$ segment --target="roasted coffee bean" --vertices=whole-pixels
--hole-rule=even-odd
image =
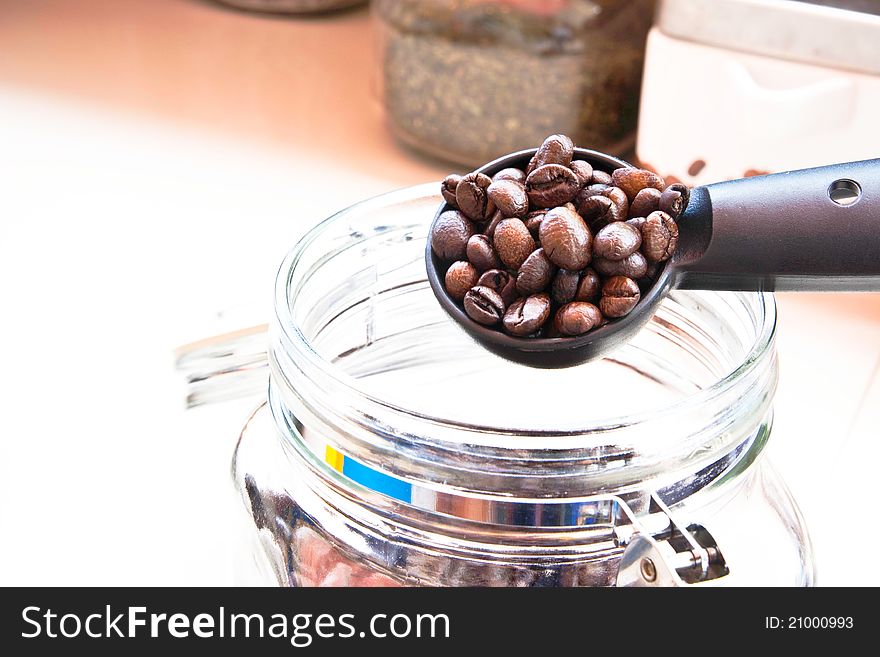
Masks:
[[[539,248],[529,255],[517,272],[516,281],[516,288],[520,295],[527,296],[544,291],[550,283],[556,270],[556,268],[547,257],[543,248]]]
[[[512,218],[501,221],[494,232],[493,240],[496,252],[507,267],[513,270],[517,270],[536,247],[535,241],[521,219]]]
[[[529,163],[526,173],[529,174],[536,169],[547,164],[554,164],[567,167],[571,164],[574,148],[572,140],[568,136],[556,134],[548,137],[537,150]]]
[[[575,160],[571,162],[570,167],[577,176],[581,187],[587,186],[591,182],[593,173],[593,168],[591,164],[584,160]]]
[[[630,204],[628,213],[630,218],[646,217],[652,212],[658,209],[660,204],[661,192],[653,187],[649,187],[638,192]]]
[[[645,276],[643,280],[647,280],[650,286],[650,279],[654,279],[659,273],[662,268],[663,264],[656,262],[648,262],[648,265]]]
[[[592,234],[580,216],[575,212],[563,207],[557,207],[547,212],[540,226],[539,235],[541,244],[547,256],[553,264],[564,269],[577,270],[584,268],[590,261],[592,254]]]
[[[573,199],[581,188],[577,175],[568,167],[558,164],[547,164],[534,169],[528,176],[526,180],[526,189],[529,200],[535,208],[551,208],[563,205]]]
[[[574,300],[595,303],[600,299],[602,283],[599,276],[593,268],[588,267],[582,273],[577,289]]]
[[[497,324],[505,315],[505,305],[500,295],[493,289],[479,285],[472,288],[464,295],[464,309],[468,316],[475,321],[483,325],[490,326]]]
[[[461,180],[462,176],[455,174],[449,174],[443,181],[441,185],[441,192],[444,199],[452,208],[457,209],[458,207],[455,195],[456,189],[458,184]]]
[[[539,239],[539,232],[540,226],[546,214],[547,210],[538,210],[528,214],[524,222],[529,231],[536,240]]]
[[[491,239],[482,234],[472,235],[467,244],[466,253],[468,261],[480,272],[501,267],[501,262],[495,250]]]
[[[676,222],[666,213],[662,211],[655,211],[649,215],[641,228],[642,236],[642,251],[647,259],[652,262],[661,262],[670,258],[676,249],[678,242],[678,228]]]
[[[503,325],[505,330],[512,335],[520,337],[525,337],[534,333],[544,325],[550,315],[551,303],[549,295],[545,293],[541,293],[516,300],[508,309],[503,316]]]
[[[646,217],[634,217],[636,218],[628,219],[625,223],[640,231],[641,233],[641,228],[644,224],[646,220]]]
[[[497,182],[503,180],[510,180],[524,184],[526,176],[524,171],[517,168],[506,168],[501,170],[492,176],[492,181]]]
[[[659,199],[658,208],[669,215],[673,219],[677,219],[686,210],[689,200],[690,190],[686,185],[679,183],[673,183],[667,187],[662,193]]]
[[[556,304],[560,306],[575,300],[580,279],[580,272],[563,269],[559,269],[553,279],[550,292],[552,301]]]
[[[597,231],[613,221],[617,213],[612,200],[606,196],[600,195],[591,195],[582,200],[578,207],[578,212],[593,231]]]
[[[456,202],[460,210],[469,218],[475,221],[482,222],[490,218],[495,213],[495,208],[487,193],[488,188],[492,182],[489,177],[481,173],[473,172],[463,177],[456,187]]]
[[[599,193],[609,198],[612,202],[614,207],[611,213],[614,221],[624,221],[628,218],[629,206],[629,201],[624,191],[617,187],[607,187]]]
[[[602,184],[608,186],[612,186],[612,175],[604,171],[598,170],[594,170],[591,181],[591,183],[596,184]]]
[[[500,222],[505,219],[500,211],[496,211],[490,220],[485,223],[483,228],[482,233],[491,239],[494,237],[494,232]]]
[[[433,252],[440,258],[447,261],[461,260],[465,258],[467,241],[475,232],[474,224],[458,210],[449,210],[442,213],[434,224],[431,235],[431,244]]]
[[[501,297],[505,305],[508,306],[516,299],[517,295],[515,277],[505,270],[499,269],[493,269],[483,273],[478,280],[477,285],[490,288],[498,293]]]
[[[492,182],[487,191],[489,199],[502,214],[505,218],[514,217],[522,218],[527,214],[529,206],[529,200],[524,185],[516,181],[508,180],[499,180],[501,181]]]
[[[665,187],[665,183],[661,177],[654,173],[646,169],[624,168],[618,168],[612,174],[612,184],[620,188],[625,192],[628,199],[633,200],[640,190],[647,188],[654,188],[662,191]]]
[[[641,247],[642,238],[640,231],[624,222],[617,221],[609,224],[600,230],[595,236],[593,243],[593,256],[610,260],[623,260]]]
[[[622,317],[630,313],[640,299],[640,290],[635,281],[625,276],[613,276],[606,280],[602,288],[602,296],[599,303],[599,307],[603,315],[610,318]]]
[[[462,301],[468,290],[476,285],[479,277],[477,270],[471,262],[463,261],[457,261],[450,266],[445,275],[445,288],[450,297],[458,301]]]
[[[645,257],[640,251],[636,251],[628,257],[617,261],[598,258],[593,259],[592,266],[596,271],[604,276],[611,276],[620,275],[635,279],[641,278],[646,274],[647,268],[647,262]]]
[[[554,326],[559,333],[565,336],[575,336],[585,334],[602,323],[602,315],[600,309],[591,303],[585,302],[572,302],[561,307],[556,313],[554,320]]]
[[[688,175],[693,176],[697,176],[704,169],[706,165],[706,161],[702,159],[697,159],[690,164],[687,171]]]
[[[609,187],[607,185],[595,184],[588,184],[580,189],[578,193],[572,201],[575,207],[579,207],[588,197],[602,194],[600,193]]]
[[[601,194],[612,186],[601,183],[591,183],[583,188],[579,193],[579,198],[585,198],[592,195]]]

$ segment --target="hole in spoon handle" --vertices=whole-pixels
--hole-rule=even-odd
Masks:
[[[861,198],[861,187],[858,182],[848,179],[837,179],[829,187],[828,192],[829,198],[838,205],[847,206],[854,204]]]

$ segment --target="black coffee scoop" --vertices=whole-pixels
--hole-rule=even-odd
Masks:
[[[677,247],[630,313],[577,337],[530,338],[516,337],[473,321],[445,289],[444,278],[449,265],[434,254],[429,240],[425,253],[429,283],[444,310],[483,346],[502,357],[531,366],[549,368],[573,366],[600,357],[632,338],[653,315],[666,293],[673,288],[712,290],[779,291],[880,291],[880,158],[734,180],[692,188],[686,209],[677,219],[679,234]],[[599,152],[576,147],[573,159],[587,161],[594,169],[610,172],[632,164]],[[525,170],[537,148],[506,155],[476,170],[490,176],[510,166]],[[434,221],[451,208],[445,203],[438,208]]]

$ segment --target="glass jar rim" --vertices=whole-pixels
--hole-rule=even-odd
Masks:
[[[358,202],[329,216],[303,235],[281,263],[276,280],[274,302],[276,326],[285,347],[293,350],[296,358],[324,376],[335,387],[368,402],[413,417],[458,429],[466,428],[488,434],[510,435],[510,428],[486,424],[466,423],[420,412],[392,403],[363,389],[353,378],[321,355],[313,346],[295,319],[291,286],[298,264],[311,245],[338,220],[350,213],[422,197],[436,197],[438,206],[444,203],[434,183],[426,183],[389,192]],[[754,292],[758,300],[760,328],[748,352],[738,365],[714,383],[662,408],[605,418],[601,427],[595,427],[591,430],[611,427],[620,428],[640,423],[650,418],[685,415],[725,394],[759,365],[762,356],[773,343],[776,329],[776,304],[771,292]],[[557,429],[529,430],[529,435],[549,435],[582,434],[583,430],[566,431]]]
[[[685,398],[653,410],[595,418],[568,427],[544,422],[505,426],[492,422],[441,416],[431,407],[409,406],[373,391],[327,357],[309,339],[310,332],[328,326],[308,306],[296,305],[297,298],[309,298],[310,286],[339,285],[333,259],[362,246],[381,262],[387,252],[368,249],[377,237],[380,244],[413,244],[413,258],[424,266],[423,245],[434,210],[442,203],[435,184],[423,184],[365,200],[329,217],[303,236],[281,265],[276,284],[275,313],[270,331],[270,407],[286,444],[331,479],[347,478],[334,470],[335,452],[353,463],[429,491],[493,499],[578,498],[612,490],[622,492],[681,485],[689,491],[708,483],[707,472],[725,470],[744,453],[758,454],[766,440],[755,440],[769,429],[771,403],[776,382],[775,307],[771,293],[731,293],[727,298],[685,296],[718,294],[706,292],[683,293],[669,305],[661,303],[659,327],[667,323],[691,345],[709,347],[708,355],[723,358],[709,372],[710,379],[680,389]],[[717,319],[738,334],[734,351],[715,352],[709,344],[721,336],[696,323],[692,331],[688,308]],[[430,295],[426,271],[422,270],[425,293]]]

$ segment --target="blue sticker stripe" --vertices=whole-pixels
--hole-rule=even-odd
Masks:
[[[404,502],[410,503],[412,499],[412,484],[368,467],[355,461],[351,457],[345,456],[342,470],[342,474],[359,484],[374,491]]]

